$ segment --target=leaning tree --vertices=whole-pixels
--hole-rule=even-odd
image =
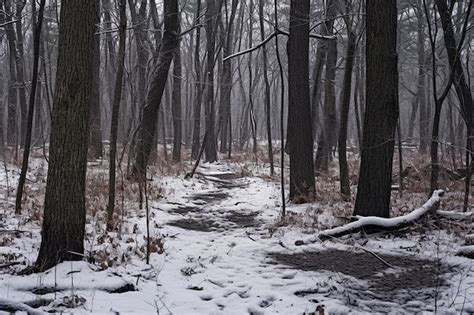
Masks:
[[[146,169],[150,155],[156,130],[157,119],[161,101],[164,91],[168,76],[169,68],[178,45],[179,35],[179,23],[178,0],[164,0],[164,30],[161,44],[158,54],[158,59],[156,67],[153,71],[147,93],[143,110],[142,119],[139,128],[134,162],[132,168],[131,175],[140,181],[144,180]]]

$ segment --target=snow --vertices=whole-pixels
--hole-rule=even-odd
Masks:
[[[56,310],[73,311],[57,303],[75,296],[84,298],[85,302],[74,309],[74,314],[106,314],[113,312],[128,314],[296,314],[315,312],[317,306],[324,304],[326,313],[367,313],[374,309],[384,309],[390,312],[403,312],[410,307],[425,312],[433,311],[433,301],[414,301],[409,305],[401,305],[395,300],[390,302],[367,299],[358,305],[352,304],[356,298],[347,287],[370,291],[365,280],[330,271],[303,271],[276,262],[269,258],[268,253],[300,253],[333,249],[353,251],[354,245],[342,243],[317,243],[297,248],[287,246],[292,240],[303,237],[306,231],[298,226],[279,227],[280,209],[280,193],[278,183],[262,176],[250,175],[246,177],[228,179],[224,176],[241,175],[240,165],[229,163],[204,164],[192,180],[174,176],[161,176],[150,183],[151,237],[163,241],[164,253],[152,252],[149,266],[144,261],[145,230],[144,210],[139,210],[135,201],[127,200],[124,227],[120,237],[115,233],[105,234],[100,219],[103,209],[95,216],[88,215],[86,249],[96,254],[96,263],[65,262],[43,273],[26,276],[15,275],[13,271],[20,270],[25,266],[15,266],[0,270],[0,302],[20,303],[42,299],[54,300],[56,305],[40,307],[41,311]],[[415,235],[410,238],[372,239],[360,245],[373,252],[434,258],[441,251],[445,260],[463,271],[448,279],[450,287],[440,296],[439,313],[474,309],[474,277],[471,260],[453,255],[459,250],[452,235],[440,231],[427,235]],[[8,245],[0,247],[0,265],[8,262],[8,258],[30,264],[36,257],[40,242],[40,222],[12,216],[13,205],[9,206],[1,221],[5,229],[19,229],[29,232],[16,236],[8,235]],[[387,222],[378,218],[360,218],[356,223],[396,224],[420,216],[440,198],[441,191],[437,191],[425,205],[405,216]],[[329,206],[315,205],[288,205],[288,213],[305,213],[315,209],[320,212],[319,224],[325,226],[335,222]],[[173,225],[179,219],[195,220],[200,223],[212,220],[214,224],[209,232],[186,229]],[[136,287],[137,291],[110,293],[125,285]],[[104,269],[99,253],[105,254],[111,265]],[[40,295],[35,288],[50,288],[49,292]],[[238,223],[229,219],[230,214],[245,221]],[[0,177],[1,191],[5,190],[3,173]],[[16,177],[10,174],[10,185],[15,185]],[[309,295],[295,293],[312,290]],[[211,194],[211,199],[206,200],[204,194]]]

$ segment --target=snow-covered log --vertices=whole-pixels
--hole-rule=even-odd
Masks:
[[[318,239],[322,240],[326,240],[330,238],[342,236],[360,231],[365,228],[376,228],[382,230],[397,230],[411,224],[419,219],[429,212],[431,212],[437,208],[441,198],[444,194],[444,190],[435,190],[430,199],[421,207],[408,214],[399,217],[391,218],[383,218],[370,216],[366,217],[357,216],[355,221],[342,226],[322,231],[315,236],[303,240],[299,240],[294,243],[298,246],[316,242]]]
[[[20,311],[25,312],[30,315],[37,315],[44,314],[43,312],[36,310],[33,308],[23,303],[19,302],[10,301],[2,298],[0,298],[0,311],[4,311],[13,313],[18,312]]]
[[[456,254],[456,256],[461,256],[469,258],[474,259],[474,245],[470,245],[468,246],[464,246],[460,247]]]

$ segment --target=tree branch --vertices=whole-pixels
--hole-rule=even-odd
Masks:
[[[265,39],[261,42],[254,46],[247,49],[228,56],[222,59],[225,61],[245,54],[250,53],[258,49],[266,44],[274,37],[278,35],[282,35],[289,36],[288,32],[277,29]],[[317,34],[309,34],[309,37],[312,38],[323,40],[336,40],[336,36],[325,36]]]

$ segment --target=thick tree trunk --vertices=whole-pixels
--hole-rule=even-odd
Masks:
[[[71,0],[62,3],[59,30],[57,70],[57,82],[51,121],[51,135],[48,172],[44,208],[44,215],[41,244],[38,257],[34,267],[34,271],[43,271],[65,260],[81,260],[84,249],[84,238],[86,214],[85,209],[85,186],[88,142],[89,134],[89,113],[92,94],[93,76],[93,58],[95,1]]]
[[[145,180],[146,169],[148,162],[154,137],[156,132],[156,124],[161,101],[165,87],[171,62],[178,44],[179,36],[179,16],[177,0],[164,0],[164,32],[158,58],[158,63],[152,75],[146,98],[146,104],[143,109],[142,119],[139,128],[136,149],[136,155],[132,167],[131,176],[140,181]]]
[[[354,212],[355,215],[389,217],[390,211],[390,203],[395,130],[398,120],[399,110],[398,101],[397,36],[397,0],[382,1],[374,0],[366,0],[366,103],[363,136],[363,145],[358,189]]]
[[[172,107],[173,129],[173,149],[172,156],[174,161],[177,162],[181,161],[181,155],[182,133],[182,119],[181,96],[181,77],[182,73],[181,68],[181,57],[180,46],[178,42],[178,46],[175,52],[173,62],[173,79],[172,102]]]
[[[311,128],[311,113],[309,83],[309,22],[310,0],[291,0],[290,15],[290,33],[288,43],[288,67],[289,95],[288,134],[290,162],[290,199],[296,203],[304,203],[314,200],[315,188],[313,161],[313,144]]]
[[[109,196],[107,210],[107,230],[110,231],[114,228],[113,216],[115,208],[115,193],[116,171],[117,134],[118,129],[120,105],[122,96],[122,91],[124,71],[126,36],[127,17],[126,14],[126,0],[119,0],[119,44],[117,60],[118,61],[116,79],[114,91],[114,96],[112,106],[111,128],[110,135],[109,162],[109,185],[108,190]]]

